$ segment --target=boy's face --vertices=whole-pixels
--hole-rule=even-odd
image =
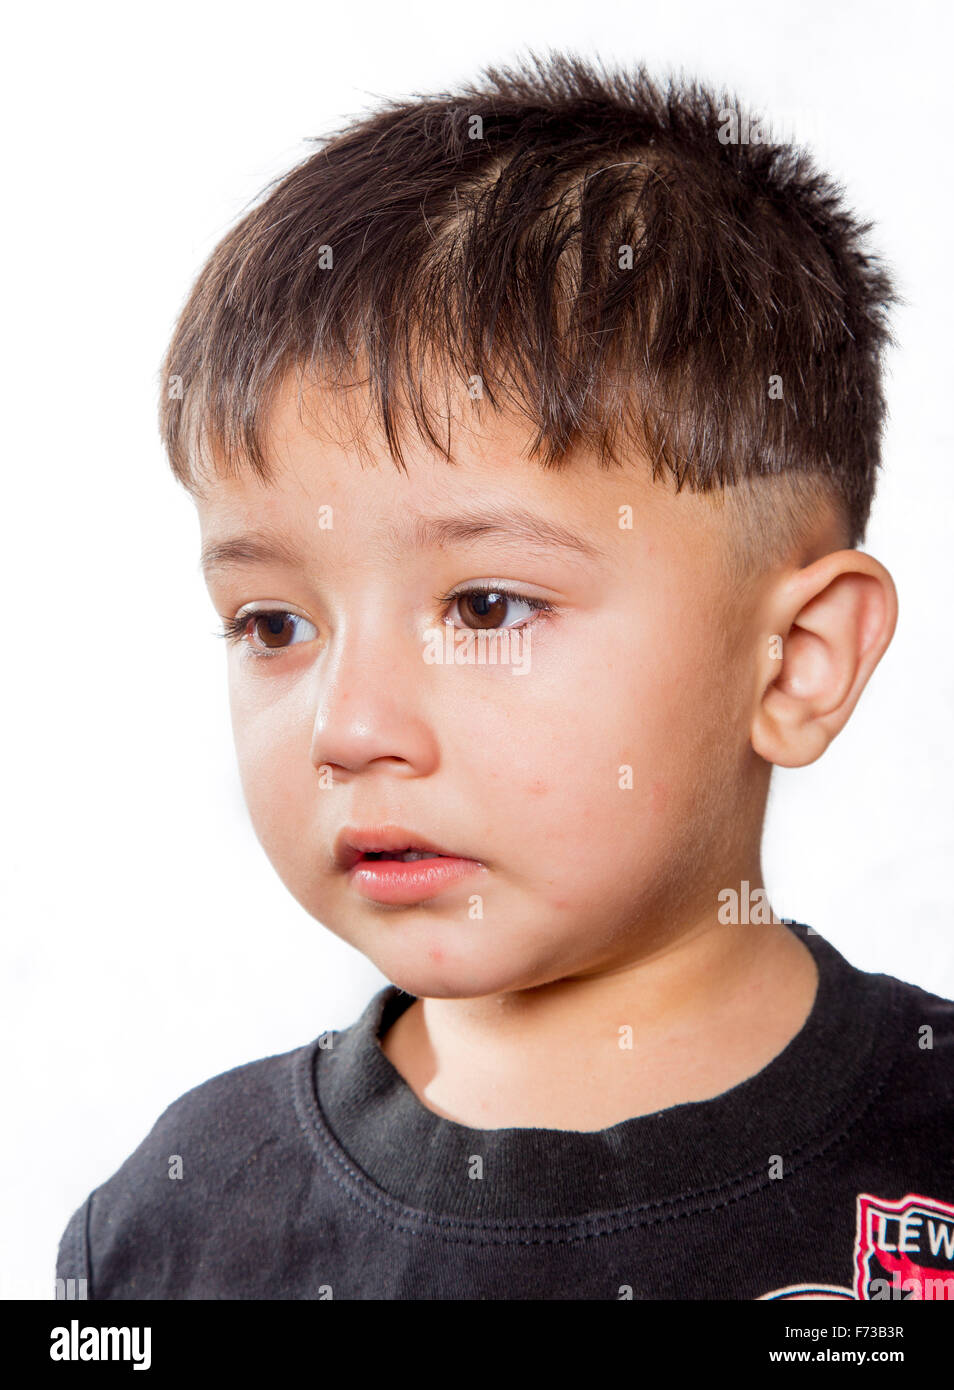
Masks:
[[[299,550],[302,562],[243,563],[210,571],[207,583],[218,614],[230,620],[245,606],[285,612],[284,622],[249,624],[243,642],[229,646],[230,703],[241,778],[254,829],[284,884],[308,912],[371,959],[391,981],[416,996],[476,997],[624,967],[716,917],[719,890],[757,866],[761,805],[754,791],[768,767],[752,750],[748,735],[756,696],[754,600],[739,612],[726,585],[721,513],[709,500],[649,479],[641,464],[605,471],[584,455],[559,474],[521,456],[530,436],[515,420],[492,416],[482,433],[454,430],[455,467],[412,437],[406,443],[406,476],[377,441],[374,467],[362,466],[351,449],[310,433],[286,390],[272,416],[274,485],[263,486],[251,475],[216,482],[198,505],[204,547],[265,528]],[[482,866],[421,901],[396,905],[370,900],[334,856],[342,830],[396,825]],[[509,664],[429,662],[427,635],[447,618],[460,629],[531,627],[528,648]],[[415,545],[410,527],[432,517],[472,523],[488,512],[513,525],[518,514],[561,529],[592,552],[495,530]],[[553,613],[537,613],[521,600],[441,599],[453,590],[483,587],[552,603]]]

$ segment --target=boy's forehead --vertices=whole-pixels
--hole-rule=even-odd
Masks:
[[[309,535],[340,528],[400,548],[401,539],[413,548],[511,532],[516,538],[551,546],[568,558],[606,558],[634,532],[697,541],[700,532],[718,525],[709,500],[687,491],[677,492],[668,474],[652,479],[648,461],[633,448],[621,466],[602,467],[598,456],[580,445],[557,467],[548,468],[529,454],[535,432],[515,412],[462,409],[451,423],[449,460],[411,426],[400,436],[404,468],[397,467],[380,425],[366,414],[360,445],[339,428],[341,416],[328,392],[313,390],[299,403],[295,390],[279,392],[269,418],[265,444],[270,477],[262,482],[247,464],[231,476],[205,476],[203,495],[196,500],[205,549],[239,534],[261,529],[272,535],[294,534],[306,541]]]

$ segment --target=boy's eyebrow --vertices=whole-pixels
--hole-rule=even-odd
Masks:
[[[244,533],[221,541],[204,544],[200,555],[199,568],[207,581],[214,573],[234,568],[279,562],[292,568],[301,563],[301,554],[294,544],[279,534],[266,531]]]
[[[562,525],[547,520],[521,508],[501,508],[464,516],[424,516],[415,518],[409,526],[390,528],[389,541],[396,550],[407,543],[416,549],[440,547],[486,537],[503,537],[539,549],[565,549],[592,559],[606,558],[605,552]],[[201,552],[200,567],[207,580],[214,572],[229,568],[279,562],[292,568],[301,565],[305,558],[296,545],[280,534],[265,530],[246,533],[221,541],[208,543]]]
[[[488,536],[499,536],[543,549],[569,549],[590,558],[605,558],[604,552],[569,529],[521,508],[500,507],[465,516],[437,517],[418,517],[410,528],[412,544],[419,549],[464,542]],[[398,527],[391,532],[395,543],[400,544],[403,537]]]

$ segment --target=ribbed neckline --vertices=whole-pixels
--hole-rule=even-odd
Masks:
[[[872,1079],[871,1056],[892,997],[885,978],[853,968],[831,944],[802,923],[786,923],[813,952],[819,976],[814,1004],[800,1031],[762,1070],[719,1096],[628,1119],[602,1130],[581,1132],[539,1128],[475,1129],[441,1117],[424,1106],[381,1049],[380,1038],[415,998],[389,985],[377,993],[354,1025],[333,1034],[332,1047],[311,1044],[304,1057],[316,1124],[327,1126],[329,1140],[387,1196],[414,1210],[456,1217],[494,1220],[569,1217],[715,1194],[732,1183],[763,1185],[773,1155],[781,1155],[787,1172],[816,1153],[867,1103]]]

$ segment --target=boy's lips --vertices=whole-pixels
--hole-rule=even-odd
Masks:
[[[347,874],[350,883],[365,899],[393,906],[411,905],[433,897],[474,872],[486,868],[481,862],[438,845],[416,832],[392,825],[363,829],[347,827],[336,838],[335,859],[340,869]],[[405,861],[398,857],[404,853],[421,856]],[[375,858],[379,854],[392,857]]]

